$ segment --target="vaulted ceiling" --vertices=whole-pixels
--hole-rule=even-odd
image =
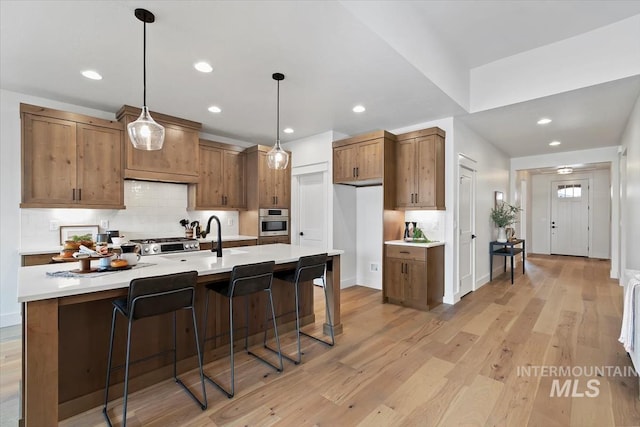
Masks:
[[[423,1],[370,2],[286,1],[1,1],[0,80],[1,88],[116,113],[123,104],[142,105],[142,24],[133,15],[134,8],[144,7],[156,14],[156,22],[147,26],[148,82],[147,101],[151,110],[202,122],[205,132],[246,142],[271,144],[275,138],[276,86],[270,74],[281,71],[287,77],[281,84],[281,126],[294,128],[294,134],[280,134],[285,142],[331,130],[350,135],[376,129],[393,129],[454,115],[512,157],[548,152],[547,138],[563,138],[563,151],[616,144],[640,88],[638,75],[578,88],[490,108],[472,109],[474,88],[470,77],[474,69],[604,27],[640,14],[640,2],[634,1],[483,1],[471,2]],[[531,124],[542,115],[554,115],[553,126],[542,129]],[[193,69],[193,63],[207,60],[214,70],[206,75]],[[79,74],[87,69],[99,71],[104,79],[92,82]],[[365,105],[366,111],[357,115],[351,108],[357,104]],[[216,115],[206,110],[214,104],[223,110]],[[448,67],[438,69],[432,65],[440,61]]]

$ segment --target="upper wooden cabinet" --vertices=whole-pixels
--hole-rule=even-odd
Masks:
[[[248,210],[253,211],[262,208],[290,208],[291,188],[291,157],[288,166],[285,170],[276,170],[268,168],[267,158],[267,154],[271,147],[260,145],[249,147],[246,151],[247,159],[247,206]],[[253,227],[249,227],[247,231],[249,235],[255,234]],[[252,223],[255,221],[251,220],[246,223]],[[257,216],[255,220],[257,228]]]
[[[396,207],[401,208],[434,209],[445,210],[445,187],[444,183],[445,173],[445,154],[444,150],[445,132],[437,127],[408,133],[397,136],[396,153],[397,164],[396,169]]]
[[[138,108],[125,105],[117,112],[117,119],[125,125],[125,162],[124,177],[128,179],[138,179],[152,181],[187,183],[197,183],[199,174],[198,168],[199,142],[199,132],[202,127],[200,123],[174,117],[151,111],[152,118],[160,124],[165,127],[165,138],[162,150],[152,151],[146,151],[133,148],[126,130],[126,126],[137,119],[141,110]]]
[[[290,208],[291,169],[290,165],[284,170],[269,169],[267,161],[267,152],[260,151],[258,164],[259,174],[258,186],[259,190],[259,208]]]
[[[206,210],[217,209],[246,209],[246,199],[245,195],[246,183],[246,154],[242,152],[243,148],[206,140],[200,140],[199,151],[199,169],[200,173],[198,183],[189,186],[189,208],[194,209]]]
[[[333,180],[334,184],[347,184],[360,186],[382,184],[385,166],[384,164],[385,154],[385,139],[389,140],[393,140],[395,136],[385,131],[377,131],[350,138],[333,142]]]
[[[77,207],[92,208],[124,209],[122,169],[123,128],[120,123],[21,103],[22,137],[22,208],[54,207],[71,208]]]

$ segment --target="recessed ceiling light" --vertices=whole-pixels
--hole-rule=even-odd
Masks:
[[[561,142],[559,141],[553,141],[548,144],[551,146],[557,146],[561,144]]]
[[[212,72],[213,69],[211,65],[206,62],[199,62],[195,64],[194,63],[194,68],[199,71],[204,73],[208,73]]]
[[[212,106],[208,108],[208,112],[209,111],[213,113],[220,113],[222,111],[221,108],[220,108],[216,106]]]
[[[364,106],[360,105],[355,105],[357,106],[353,107],[353,112],[360,113],[364,112],[366,110]]]
[[[545,125],[553,121],[551,120],[553,119],[546,118],[542,118],[536,122],[540,125]]]
[[[84,77],[94,80],[100,80],[103,78],[102,77],[98,72],[91,70],[86,70],[81,73]]]
[[[285,133],[289,134],[294,133],[294,130],[291,128],[286,128],[282,131]]]

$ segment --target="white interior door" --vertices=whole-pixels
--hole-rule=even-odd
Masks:
[[[327,249],[327,238],[327,208],[324,180],[325,172],[317,172],[298,176],[299,184],[298,210],[299,214],[298,236],[299,245],[304,246]]]
[[[461,297],[470,292],[474,289],[475,256],[474,232],[475,200],[475,171],[460,164],[459,171],[458,213],[459,243],[458,271],[460,283],[460,295]]]
[[[587,178],[579,180],[553,181],[551,195],[551,254],[579,256],[588,256],[589,228],[589,186]]]

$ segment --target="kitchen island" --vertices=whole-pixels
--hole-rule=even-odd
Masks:
[[[219,259],[213,253],[204,251],[143,257],[135,269],[73,277],[51,277],[46,274],[76,268],[75,263],[21,267],[18,279],[18,300],[22,303],[23,329],[23,359],[22,416],[26,426],[43,426],[56,425],[58,421],[102,404],[104,390],[112,301],[127,294],[129,284],[132,279],[194,270],[198,271],[198,287],[196,295],[196,314],[202,317],[206,283],[228,279],[234,266],[272,260],[276,262],[275,271],[294,269],[299,257],[322,253],[318,249],[282,244],[228,248]],[[140,320],[132,339],[132,353],[141,356],[172,348],[171,315]],[[132,366],[130,373],[130,393],[172,376],[172,354],[164,356],[147,360]],[[178,372],[184,372],[198,367],[189,314],[178,312]],[[330,250],[326,281],[335,333],[341,333],[340,308],[340,250]],[[295,318],[293,287],[274,281],[274,303],[280,326],[290,327]],[[261,340],[265,325],[266,294],[251,296],[248,329],[251,343]],[[228,303],[221,296],[211,296],[210,307],[214,307],[214,314],[209,316],[207,329],[217,335],[228,330]],[[314,321],[312,284],[301,288],[301,320],[305,325]],[[229,337],[222,335],[205,347],[205,363],[225,355]],[[114,345],[114,366],[124,361],[125,322],[119,322]],[[121,396],[124,372],[120,371],[112,377],[113,397]],[[245,303],[238,300],[238,311],[243,314]],[[199,331],[203,330],[204,319],[200,319]],[[246,326],[241,320],[238,328]],[[323,329],[328,332],[326,322]]]

